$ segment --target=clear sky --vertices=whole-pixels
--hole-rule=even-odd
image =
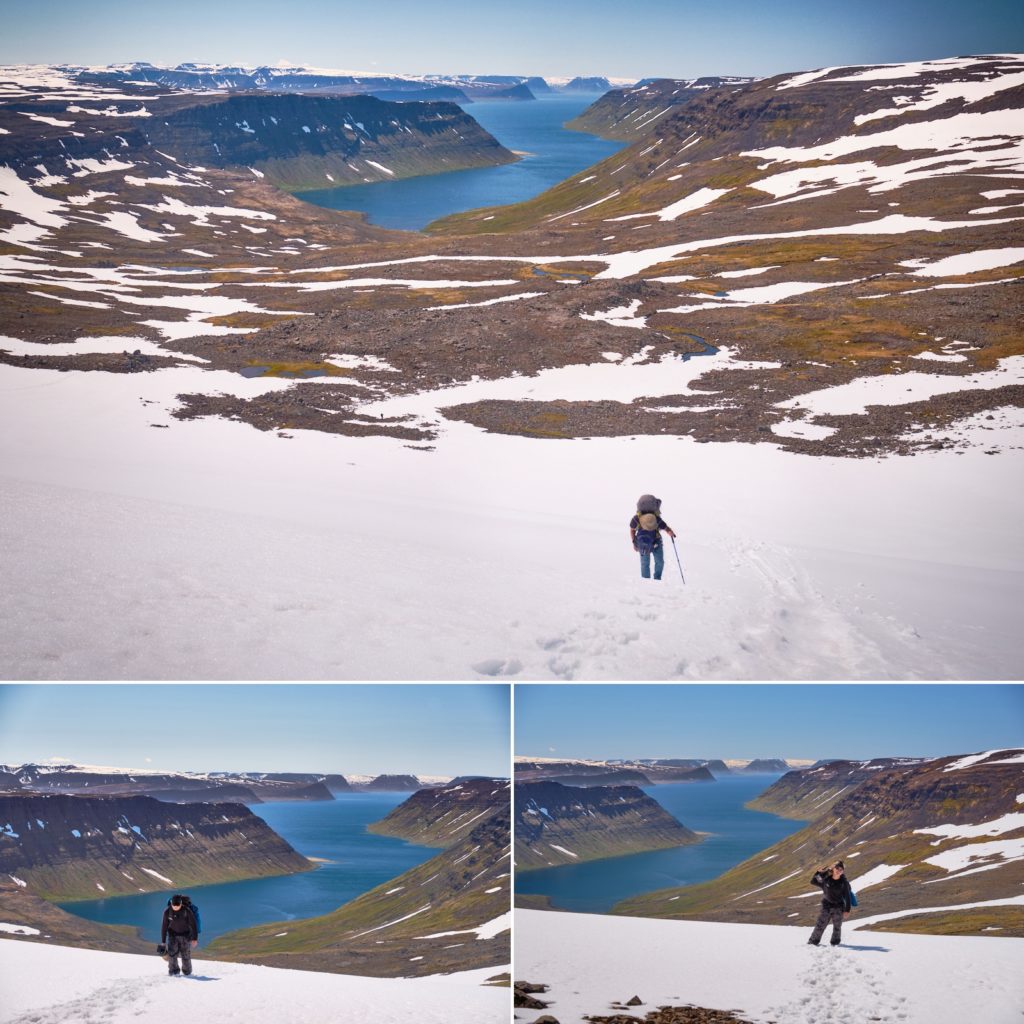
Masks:
[[[1024,747],[1024,686],[972,684],[952,685],[751,685],[729,684],[689,685],[557,685],[535,684],[515,687],[515,751],[517,755],[594,758],[673,757],[728,758],[840,758],[863,759],[879,756],[940,756],[1007,747]]]
[[[304,0],[88,0],[4,0],[0,9],[0,63],[105,63],[130,61],[274,64],[282,60],[319,66],[383,72],[572,75],[602,75],[627,78],[731,74],[763,76],[830,65],[891,62],[967,54],[1024,51],[1024,5],[1017,0],[748,0],[710,3],[705,0],[518,0],[506,3],[493,0]]]
[[[100,765],[192,771],[242,770],[435,775],[509,775],[509,688],[502,684],[174,685],[32,684],[0,686],[0,762],[17,764],[57,759]]]

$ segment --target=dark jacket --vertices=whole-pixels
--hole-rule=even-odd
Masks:
[[[825,873],[819,872],[815,873],[809,883],[823,890],[822,906],[832,908],[842,907],[844,912],[851,912],[851,888],[845,873],[837,880],[832,878],[831,871]]]
[[[168,932],[178,935],[187,935],[190,941],[198,941],[198,933],[194,914],[188,906],[184,906],[176,912],[170,907],[165,908],[162,921],[161,932],[161,943],[166,943]]]

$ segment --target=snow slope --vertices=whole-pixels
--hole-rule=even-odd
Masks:
[[[1007,486],[1024,468],[1024,450],[986,457],[981,419],[973,449],[870,461],[804,457],[763,445],[698,444],[687,438],[651,437],[556,441],[487,434],[464,423],[446,422],[432,452],[388,438],[357,438],[297,432],[288,439],[223,420],[179,422],[168,415],[179,392],[220,389],[246,394],[288,383],[188,367],[133,375],[29,370],[2,364],[0,378],[0,540],[6,584],[0,591],[0,676],[7,678],[328,678],[458,679],[517,674],[522,678],[1020,678],[1022,658],[1016,610],[1024,597],[1024,490]],[[661,495],[665,517],[677,532],[687,583],[683,587],[670,549],[663,582],[642,582],[626,529],[638,493]]]
[[[508,1017],[509,990],[483,984],[498,971],[492,969],[415,979],[384,979],[319,973],[196,960],[192,978],[169,978],[162,958],[70,948],[23,941],[0,941],[0,1024],[163,1024],[168,1020],[197,1020],[208,1024],[271,1019],[277,1024],[336,1024],[361,1021],[390,1024],[504,1024]]]
[[[1020,1020],[1024,991],[1019,969],[1024,948],[1022,939],[930,936],[884,933],[857,933],[847,925],[841,948],[807,946],[808,928],[660,920],[516,910],[516,977],[552,986],[541,998],[552,1003],[546,1011],[516,1011],[528,1023],[544,1012],[552,1014],[563,1024],[579,1024],[583,1014],[609,1013],[609,1004],[639,995],[645,1005],[630,1011],[640,1014],[660,1005],[696,1005],[735,1012],[760,1024],[865,1024],[868,1020],[896,1024],[960,1024],[964,1021],[1006,1024]]]

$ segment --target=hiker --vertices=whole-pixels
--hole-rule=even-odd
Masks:
[[[654,560],[654,580],[661,580],[664,567],[664,548],[660,531],[665,531],[674,539],[676,534],[661,517],[660,512],[661,500],[651,495],[642,495],[637,503],[637,511],[629,523],[630,537],[634,550],[640,554],[641,576],[646,579],[651,578],[651,555]]]
[[[818,946],[829,921],[833,924],[830,945],[837,946],[841,943],[841,931],[844,918],[850,916],[852,891],[848,880],[845,875],[843,862],[839,860],[830,867],[821,868],[813,876],[809,883],[823,890],[823,898],[819,915],[813,931],[807,943]]]
[[[189,897],[178,894],[174,894],[164,911],[161,929],[161,944],[166,944],[166,957],[168,961],[168,971],[171,976],[182,974],[187,976],[192,974],[191,950],[198,944],[198,926],[196,916]]]

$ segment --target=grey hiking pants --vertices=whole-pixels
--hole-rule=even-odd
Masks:
[[[191,949],[191,942],[188,934],[178,934],[171,932],[168,936],[167,946],[168,966],[169,974],[175,975],[181,973],[189,976],[192,972]],[[181,963],[180,970],[178,963],[179,956]]]
[[[827,926],[831,920],[832,930],[831,944],[836,945],[840,944],[844,910],[842,906],[832,907],[823,904],[809,941],[813,943],[819,943]]]

